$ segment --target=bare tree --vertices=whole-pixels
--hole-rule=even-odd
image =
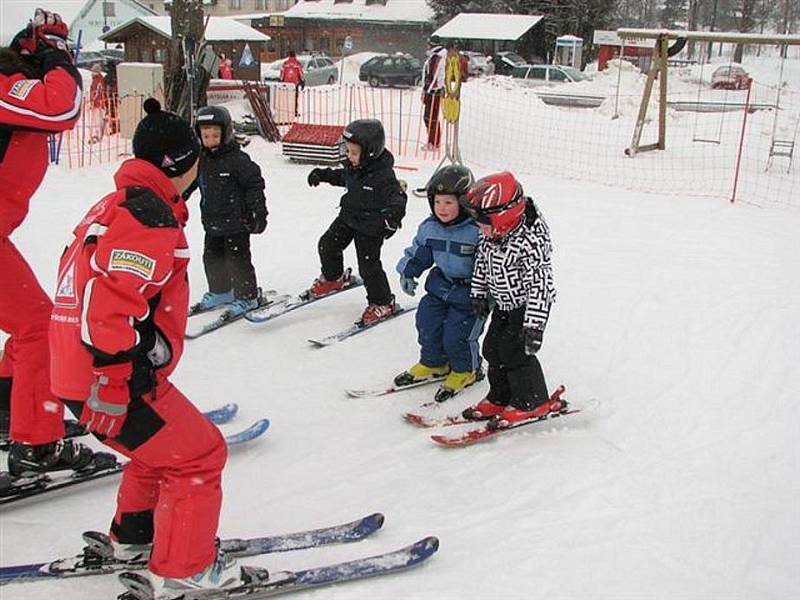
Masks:
[[[192,40],[196,45],[203,36],[204,24],[202,0],[173,0],[171,11],[171,51],[166,65],[167,81],[166,99],[169,109],[180,114],[187,114],[189,104],[189,91],[186,85],[185,58],[183,50],[185,45],[185,40]]]

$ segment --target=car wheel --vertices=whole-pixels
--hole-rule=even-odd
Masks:
[[[371,76],[368,81],[369,85],[372,87],[378,87],[380,83],[380,81],[377,76]]]
[[[415,87],[419,86],[421,83],[421,76],[416,76],[413,78],[412,85]]]
[[[328,80],[328,84],[331,85],[335,84],[336,82],[336,77],[333,75],[331,75]]]

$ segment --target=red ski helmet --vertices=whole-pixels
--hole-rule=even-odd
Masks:
[[[501,237],[516,228],[524,218],[525,208],[525,199],[521,185],[510,172],[506,171],[486,176],[474,183],[462,200],[464,207],[477,222],[492,226],[494,236]]]

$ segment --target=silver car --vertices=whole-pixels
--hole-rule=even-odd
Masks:
[[[339,76],[339,72],[338,68],[329,57],[322,55],[315,55],[299,55],[296,57],[303,69],[306,86],[331,85],[337,83]],[[262,67],[262,78],[266,81],[280,81],[280,73],[282,65],[286,59],[280,59]]]
[[[590,80],[592,79],[579,70],[569,66],[551,65],[521,65],[513,68],[511,75],[513,79],[518,79],[525,85],[534,87],[545,85],[554,85],[564,83],[571,83]]]

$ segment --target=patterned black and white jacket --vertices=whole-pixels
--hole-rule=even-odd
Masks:
[[[544,331],[552,304],[556,297],[551,261],[552,245],[548,226],[531,198],[527,198],[525,217],[521,225],[498,241],[482,238],[478,247],[472,280],[471,295],[476,298],[484,298],[491,295],[500,310],[509,311],[526,305],[523,326]]]

